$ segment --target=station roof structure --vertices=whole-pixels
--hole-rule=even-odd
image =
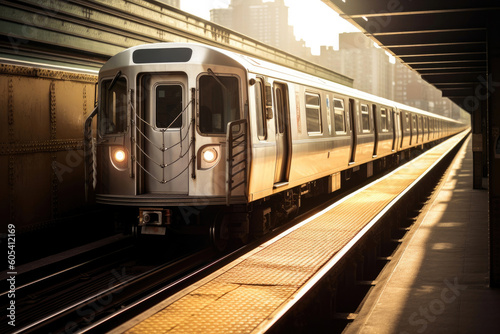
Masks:
[[[474,96],[484,94],[488,80],[488,42],[499,35],[500,3],[496,0],[374,0],[367,1],[352,0],[321,0],[357,27],[375,42],[402,62],[420,74],[423,79],[442,91],[443,97],[447,97],[458,105],[470,112]]]

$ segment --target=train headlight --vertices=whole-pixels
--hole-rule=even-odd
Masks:
[[[207,148],[209,149],[205,149],[202,154],[205,162],[210,164],[214,162],[217,158],[217,151],[213,148]]]
[[[212,168],[217,165],[220,160],[220,145],[205,145],[198,150],[198,169],[208,169]]]
[[[110,147],[110,158],[113,165],[113,166],[119,170],[126,170],[128,165],[127,160],[128,154],[125,148],[118,146],[114,147]]]
[[[113,156],[116,162],[121,163],[126,159],[126,155],[124,150],[120,149],[119,149],[114,152],[114,156]]]

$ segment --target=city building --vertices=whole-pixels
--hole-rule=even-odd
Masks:
[[[264,2],[261,0],[232,0],[229,8],[219,9],[212,9],[210,12],[212,22],[216,23],[258,40],[269,45],[304,58],[310,58],[310,49],[304,49],[305,44],[304,41],[296,41],[293,31],[293,27],[288,24],[288,7],[285,6],[284,0],[276,0],[273,2]]]
[[[263,0],[232,0],[228,8],[210,10],[211,21],[243,34],[284,51],[313,62],[354,79],[354,88],[379,96],[419,108],[440,114],[450,113],[452,102],[441,98],[441,92],[421,79],[418,74],[399,62],[391,62],[389,55],[361,32],[343,33],[339,35],[339,51],[329,46],[321,46],[320,56],[312,56],[310,48],[306,47],[304,40],[297,41],[293,33],[293,27],[288,24],[288,9],[283,0],[276,0],[272,2],[263,2]]]
[[[361,33],[344,33],[339,35],[339,50],[334,50],[333,47],[321,47],[320,54],[318,61],[321,65],[354,79],[354,87],[360,90],[389,99],[393,99],[393,64],[389,62],[389,57],[383,49],[374,46],[373,42]]]
[[[423,80],[417,73],[398,61],[391,62],[386,52],[377,46],[361,32],[339,34],[339,50],[326,46],[321,47],[320,54],[316,61],[321,65],[354,79],[354,88],[379,96],[442,115],[449,116],[453,104],[447,99],[443,99],[440,91]]]

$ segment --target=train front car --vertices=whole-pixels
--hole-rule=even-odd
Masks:
[[[97,142],[97,178],[96,201],[100,203],[135,207],[139,216],[137,232],[141,234],[166,234],[171,230],[190,233],[196,232],[207,233],[207,226],[214,243],[223,243],[228,238],[223,216],[229,194],[233,203],[245,205],[246,171],[245,164],[226,168],[226,155],[246,152],[246,143],[232,145],[240,135],[244,140],[246,128],[245,113],[246,90],[242,87],[246,80],[246,71],[241,65],[229,56],[214,49],[200,45],[163,43],[135,47],[126,50],[111,58],[102,68],[99,74],[98,137]],[[231,207],[231,214],[238,215],[238,204]],[[226,189],[228,178],[234,189]],[[212,220],[208,225],[203,220]]]

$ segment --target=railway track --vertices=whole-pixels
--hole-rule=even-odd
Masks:
[[[129,243],[117,245],[116,249],[99,256],[87,253],[87,259],[65,263],[65,267],[61,264],[55,265],[59,268],[45,269],[40,272],[30,272],[19,276],[20,285],[16,289],[16,319],[14,331],[6,322],[0,325],[0,332],[7,333],[51,332],[56,333],[74,331],[96,321],[129,303],[135,301],[166,283],[189,271],[210,261],[214,255],[211,249],[196,249],[188,253],[171,252],[169,256],[150,256],[145,260],[144,253],[128,238]],[[3,292],[0,296],[2,307],[7,307],[7,292]],[[149,248],[150,252],[159,250],[154,248]]]

